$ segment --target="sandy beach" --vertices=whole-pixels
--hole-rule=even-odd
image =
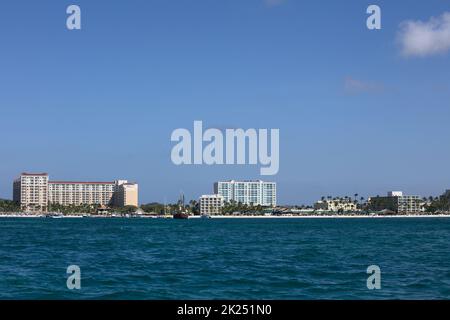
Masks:
[[[261,215],[257,216],[251,215],[218,215],[210,216],[211,219],[371,219],[394,218],[450,218],[450,214],[419,214],[415,215],[266,215]],[[171,216],[134,216],[130,217],[108,216],[100,216],[96,215],[88,216],[77,216],[71,215],[69,216],[58,216],[57,218],[69,219],[90,218],[134,218],[141,218],[145,219],[152,218],[160,218],[171,219]],[[18,214],[0,214],[0,218],[48,218],[44,215],[38,214],[34,215]],[[189,219],[198,219],[203,218],[200,216],[190,216]]]
[[[450,218],[450,214],[445,215],[325,215],[321,216],[317,215],[305,215],[283,216],[226,216],[222,215],[218,216],[211,216],[212,219],[240,219],[244,218],[267,219],[324,219],[349,219],[353,218],[357,219],[366,218]],[[199,216],[193,216],[192,218],[202,218]]]

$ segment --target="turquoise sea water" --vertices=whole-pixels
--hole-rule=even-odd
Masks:
[[[427,299],[450,298],[450,219],[441,218],[375,219],[202,219],[177,220],[167,219],[0,219],[0,299]],[[366,270],[369,265],[378,265],[381,269],[381,290],[368,290],[366,285],[367,275]],[[66,268],[70,265],[78,265],[81,269],[81,290],[68,290]]]

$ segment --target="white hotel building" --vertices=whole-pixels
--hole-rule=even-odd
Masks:
[[[122,207],[127,206],[138,206],[138,185],[134,183],[130,183],[126,180],[118,180],[111,182],[85,182],[63,181],[49,181],[49,177],[47,173],[40,173],[36,174],[30,173],[22,173],[20,177],[14,181],[13,188],[13,196],[14,200],[21,205],[22,210],[31,211],[40,211],[44,212],[48,210],[48,204],[57,204],[65,206],[93,205],[112,206]]]
[[[49,181],[49,202],[66,206],[70,205],[93,204],[97,204],[106,206],[112,204],[116,186],[114,182],[79,182]]]
[[[49,184],[48,186],[49,178],[47,173],[35,173],[37,174],[22,173],[20,177],[14,181],[13,186],[13,200],[21,205],[21,210],[34,211],[47,211],[48,206]]]
[[[239,203],[255,206],[261,205],[262,206],[275,207],[277,202],[276,182],[265,182],[260,180],[254,181],[239,181],[231,180],[229,181],[222,181],[214,183],[214,193],[222,196],[225,202],[229,202],[233,201]]]
[[[222,196],[215,194],[213,195],[202,195],[199,200],[200,212],[201,215],[220,215],[222,212],[222,208],[224,205],[224,201]]]

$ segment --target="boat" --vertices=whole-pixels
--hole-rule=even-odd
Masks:
[[[179,201],[178,200],[179,211],[173,214],[173,219],[188,219],[189,217],[189,215],[187,211],[186,210],[184,203],[184,194],[181,193]]]
[[[58,212],[50,212],[46,214],[45,217],[48,218],[62,218],[64,217],[62,213]]]
[[[188,219],[189,217],[190,216],[186,213],[176,213],[174,214],[173,215],[173,219]]]
[[[207,214],[202,214],[201,217],[203,219],[211,219],[211,216]]]

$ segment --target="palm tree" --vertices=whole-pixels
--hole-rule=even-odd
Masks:
[[[364,197],[360,197],[360,203],[361,209],[363,206],[363,205],[365,198]]]

